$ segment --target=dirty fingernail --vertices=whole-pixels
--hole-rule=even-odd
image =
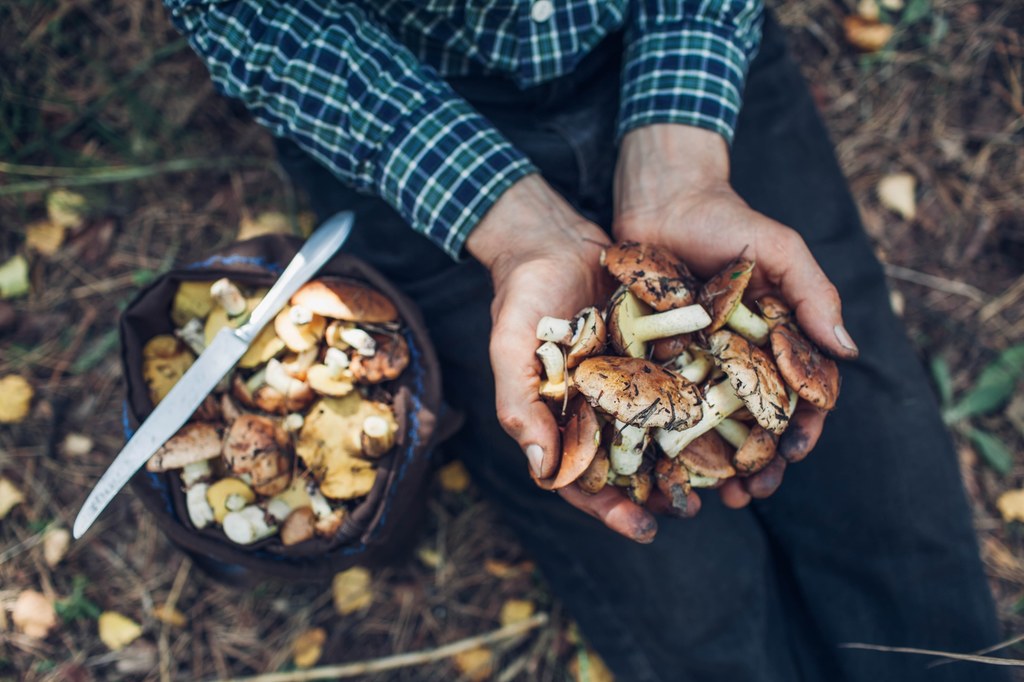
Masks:
[[[538,444],[532,444],[526,447],[525,452],[532,470],[536,476],[540,477],[542,473],[542,467],[544,455],[543,449]]]
[[[789,462],[795,462],[801,460],[806,454],[809,438],[805,431],[797,427],[791,427],[781,437],[778,450],[780,455]]]
[[[658,527],[657,523],[653,517],[648,517],[638,524],[634,531],[633,538],[636,542],[643,544],[650,544],[654,540]]]
[[[849,334],[843,325],[835,325],[834,329],[834,333],[841,346],[854,353],[860,352]]]

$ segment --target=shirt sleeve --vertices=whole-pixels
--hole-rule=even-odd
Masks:
[[[618,130],[620,137],[634,128],[655,123],[681,123],[719,132],[731,144],[740,107],[743,87],[748,69],[760,43],[763,3],[759,0],[638,0],[632,4],[627,26],[622,93]]]
[[[206,64],[219,91],[244,102],[255,118],[275,135],[290,138],[347,184],[385,199],[417,231],[425,235],[454,258],[460,258],[468,234],[510,184],[536,169],[487,121],[447,86],[434,70],[423,65],[358,6],[351,3],[302,0],[164,0],[174,22]]]

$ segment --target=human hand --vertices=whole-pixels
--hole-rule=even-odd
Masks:
[[[751,209],[728,184],[728,148],[719,134],[684,125],[660,124],[635,129],[624,137],[616,170],[614,235],[617,239],[660,244],[670,248],[700,276],[708,278],[741,253],[757,265],[748,290],[754,298],[778,290],[795,310],[796,318],[804,333],[826,352],[838,358],[856,358],[858,350],[843,325],[839,295],[797,232]],[[746,479],[731,479],[719,490],[725,505],[741,508],[753,498],[767,497],[778,488],[787,462],[800,461],[812,450],[821,434],[826,413],[801,400],[779,444],[779,454],[766,469]]]
[[[466,249],[490,271],[495,293],[492,305],[491,362],[495,380],[497,416],[503,428],[520,444],[536,477],[545,479],[555,474],[561,459],[560,433],[554,416],[539,394],[542,367],[535,354],[537,324],[543,316],[573,317],[582,307],[603,303],[610,291],[610,283],[599,264],[600,249],[611,241],[602,230],[580,216],[536,174],[522,179],[507,190],[468,237]],[[609,486],[596,495],[586,495],[573,484],[558,492],[567,502],[604,522],[611,529],[639,542],[652,541],[658,525],[649,511],[629,500],[619,489]]]

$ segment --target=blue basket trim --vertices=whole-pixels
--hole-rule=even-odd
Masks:
[[[266,270],[274,274],[278,274],[282,272],[284,268],[279,264],[261,258],[236,255],[226,256],[214,255],[204,260],[187,265],[186,269],[203,269],[218,265],[223,266],[248,265]]]

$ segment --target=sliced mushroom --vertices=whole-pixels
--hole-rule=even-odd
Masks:
[[[575,370],[573,383],[592,405],[626,423],[644,428],[659,427],[670,429],[686,428],[699,421],[702,414],[700,390],[678,374],[642,359],[610,356],[598,356],[583,361]]]
[[[204,422],[187,423],[154,453],[147,463],[146,469],[153,472],[164,472],[175,469],[180,469],[191,463],[212,459],[220,456],[222,442],[221,435],[212,424]]]
[[[647,342],[653,340],[696,331],[706,327],[712,320],[700,305],[693,305],[655,313],[628,290],[623,288],[614,297],[609,307],[607,323],[609,340],[617,352],[636,358],[644,357],[647,352]]]
[[[755,265],[754,262],[741,257],[734,260],[705,284],[700,293],[700,301],[711,315],[712,321],[704,333],[711,334],[727,325],[738,333],[758,346],[764,345],[768,339],[768,327],[765,321],[742,303],[742,296],[749,282]]]
[[[662,312],[691,305],[696,297],[697,281],[682,262],[663,246],[630,242],[620,242],[605,249],[601,255],[601,264],[637,297],[656,311]]]
[[[722,330],[709,336],[709,350],[728,377],[733,388],[759,424],[767,430],[777,435],[784,431],[789,421],[788,409],[789,401],[786,386],[770,356],[764,351],[753,345],[741,336]]]
[[[830,410],[834,408],[840,390],[840,377],[836,363],[823,355],[809,339],[800,332],[794,323],[788,309],[782,301],[773,297],[763,297],[759,303],[771,326],[769,337],[773,354],[780,373],[787,384],[796,391],[800,398],[821,409]]]
[[[346,321],[368,323],[383,323],[397,320],[398,316],[396,308],[384,295],[362,284],[336,278],[322,278],[306,283],[292,298],[291,305],[300,305],[321,316]]]
[[[365,384],[372,384],[397,379],[408,365],[410,360],[408,344],[400,334],[371,334],[376,347],[376,352],[370,357],[359,354],[352,358],[349,369],[356,381]]]
[[[299,306],[285,306],[274,319],[274,329],[277,335],[292,352],[300,353],[316,347],[324,335],[327,324],[326,319],[320,315],[316,315],[306,309]]]

